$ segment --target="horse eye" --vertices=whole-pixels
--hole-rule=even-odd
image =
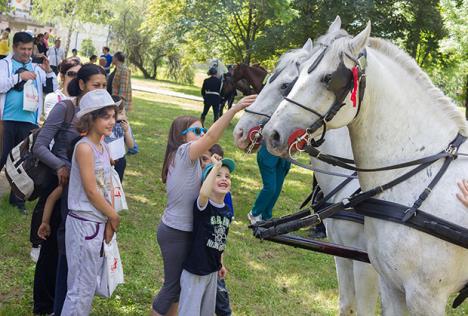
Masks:
[[[323,77],[321,81],[326,84],[329,84],[332,78],[332,75],[330,74],[328,74],[324,76]]]
[[[281,85],[281,89],[283,89],[283,90],[288,88],[289,84],[290,83],[284,83]]]

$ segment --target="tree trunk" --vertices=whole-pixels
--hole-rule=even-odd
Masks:
[[[468,77],[467,75],[465,82],[465,116],[468,121]]]
[[[155,61],[157,60],[153,61],[153,74],[151,78],[151,79],[156,80],[157,76],[157,71],[158,67],[157,65],[157,61]]]
[[[71,40],[72,34],[75,27],[75,23],[78,4],[78,0],[76,0],[70,17],[70,22],[68,26],[68,30],[67,39],[65,45],[65,51],[64,49],[65,58],[67,58]]]
[[[151,79],[152,77],[150,73],[144,68],[143,64],[133,59],[129,61],[134,65],[142,72],[145,79]]]

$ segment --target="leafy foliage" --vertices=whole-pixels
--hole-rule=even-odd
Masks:
[[[96,49],[92,40],[88,38],[89,39],[84,39],[81,44],[81,48],[82,54],[89,57],[90,56],[94,54],[96,54]]]
[[[181,82],[190,83],[193,75],[192,68],[196,62],[204,62],[211,58],[220,58],[226,63],[244,62],[249,63],[258,63],[271,68],[281,54],[289,49],[301,46],[309,38],[316,38],[325,31],[338,14],[341,18],[343,27],[352,35],[360,31],[369,19],[372,23],[372,35],[389,39],[401,46],[424,68],[444,91],[459,102],[467,103],[468,75],[466,57],[468,49],[466,16],[468,12],[466,0],[333,0],[203,0],[151,0],[147,2],[140,0],[116,0],[110,4],[102,0],[58,0],[52,7],[47,0],[38,0],[33,3],[36,16],[51,21],[59,20],[73,28],[77,21],[102,21],[111,23],[113,45],[127,53],[129,62],[136,66],[146,78],[156,78],[159,67],[165,64],[168,78]]]
[[[106,21],[110,16],[110,12],[106,8],[106,0],[56,0],[52,2],[48,0],[34,0],[32,13],[35,18],[40,21],[47,21],[50,23],[65,25],[69,30],[67,38],[65,42],[65,54],[68,55],[69,46],[72,32],[75,31],[78,26],[78,22],[86,22],[101,23]]]

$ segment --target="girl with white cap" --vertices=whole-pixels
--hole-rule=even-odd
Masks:
[[[69,212],[66,221],[65,240],[68,268],[68,285],[67,294],[62,311],[62,316],[75,315],[89,315],[97,283],[97,278],[103,259],[100,255],[103,238],[109,243],[114,233],[118,229],[120,218],[112,205],[112,192],[111,167],[109,151],[102,139],[112,133],[117,111],[114,101],[105,89],[98,89],[87,93],[80,100],[80,110],[76,115],[78,119],[77,128],[80,133],[86,134],[76,145],[73,155],[70,179],[70,187],[74,189],[69,191],[68,200]]]

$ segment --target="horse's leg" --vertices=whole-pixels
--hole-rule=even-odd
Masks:
[[[378,296],[378,275],[375,270],[370,264],[354,261],[353,265],[354,271],[354,279],[357,307],[357,314],[361,316],[371,315],[375,315],[376,305],[377,300]]]
[[[353,266],[352,260],[336,257],[335,256],[335,261],[338,280],[339,293],[340,309],[340,316],[349,315],[356,315],[356,303],[354,287]]]
[[[399,316],[408,315],[408,309],[406,305],[405,294],[397,288],[393,286],[390,282],[387,282],[384,278],[380,277],[379,282],[380,291],[382,302],[382,316]]]
[[[428,315],[435,316],[440,316],[445,315],[445,307],[447,303],[448,296],[445,291],[434,290],[429,287],[425,287],[420,284],[414,286],[407,286],[406,293],[406,301],[411,315],[418,316],[424,316]]]

